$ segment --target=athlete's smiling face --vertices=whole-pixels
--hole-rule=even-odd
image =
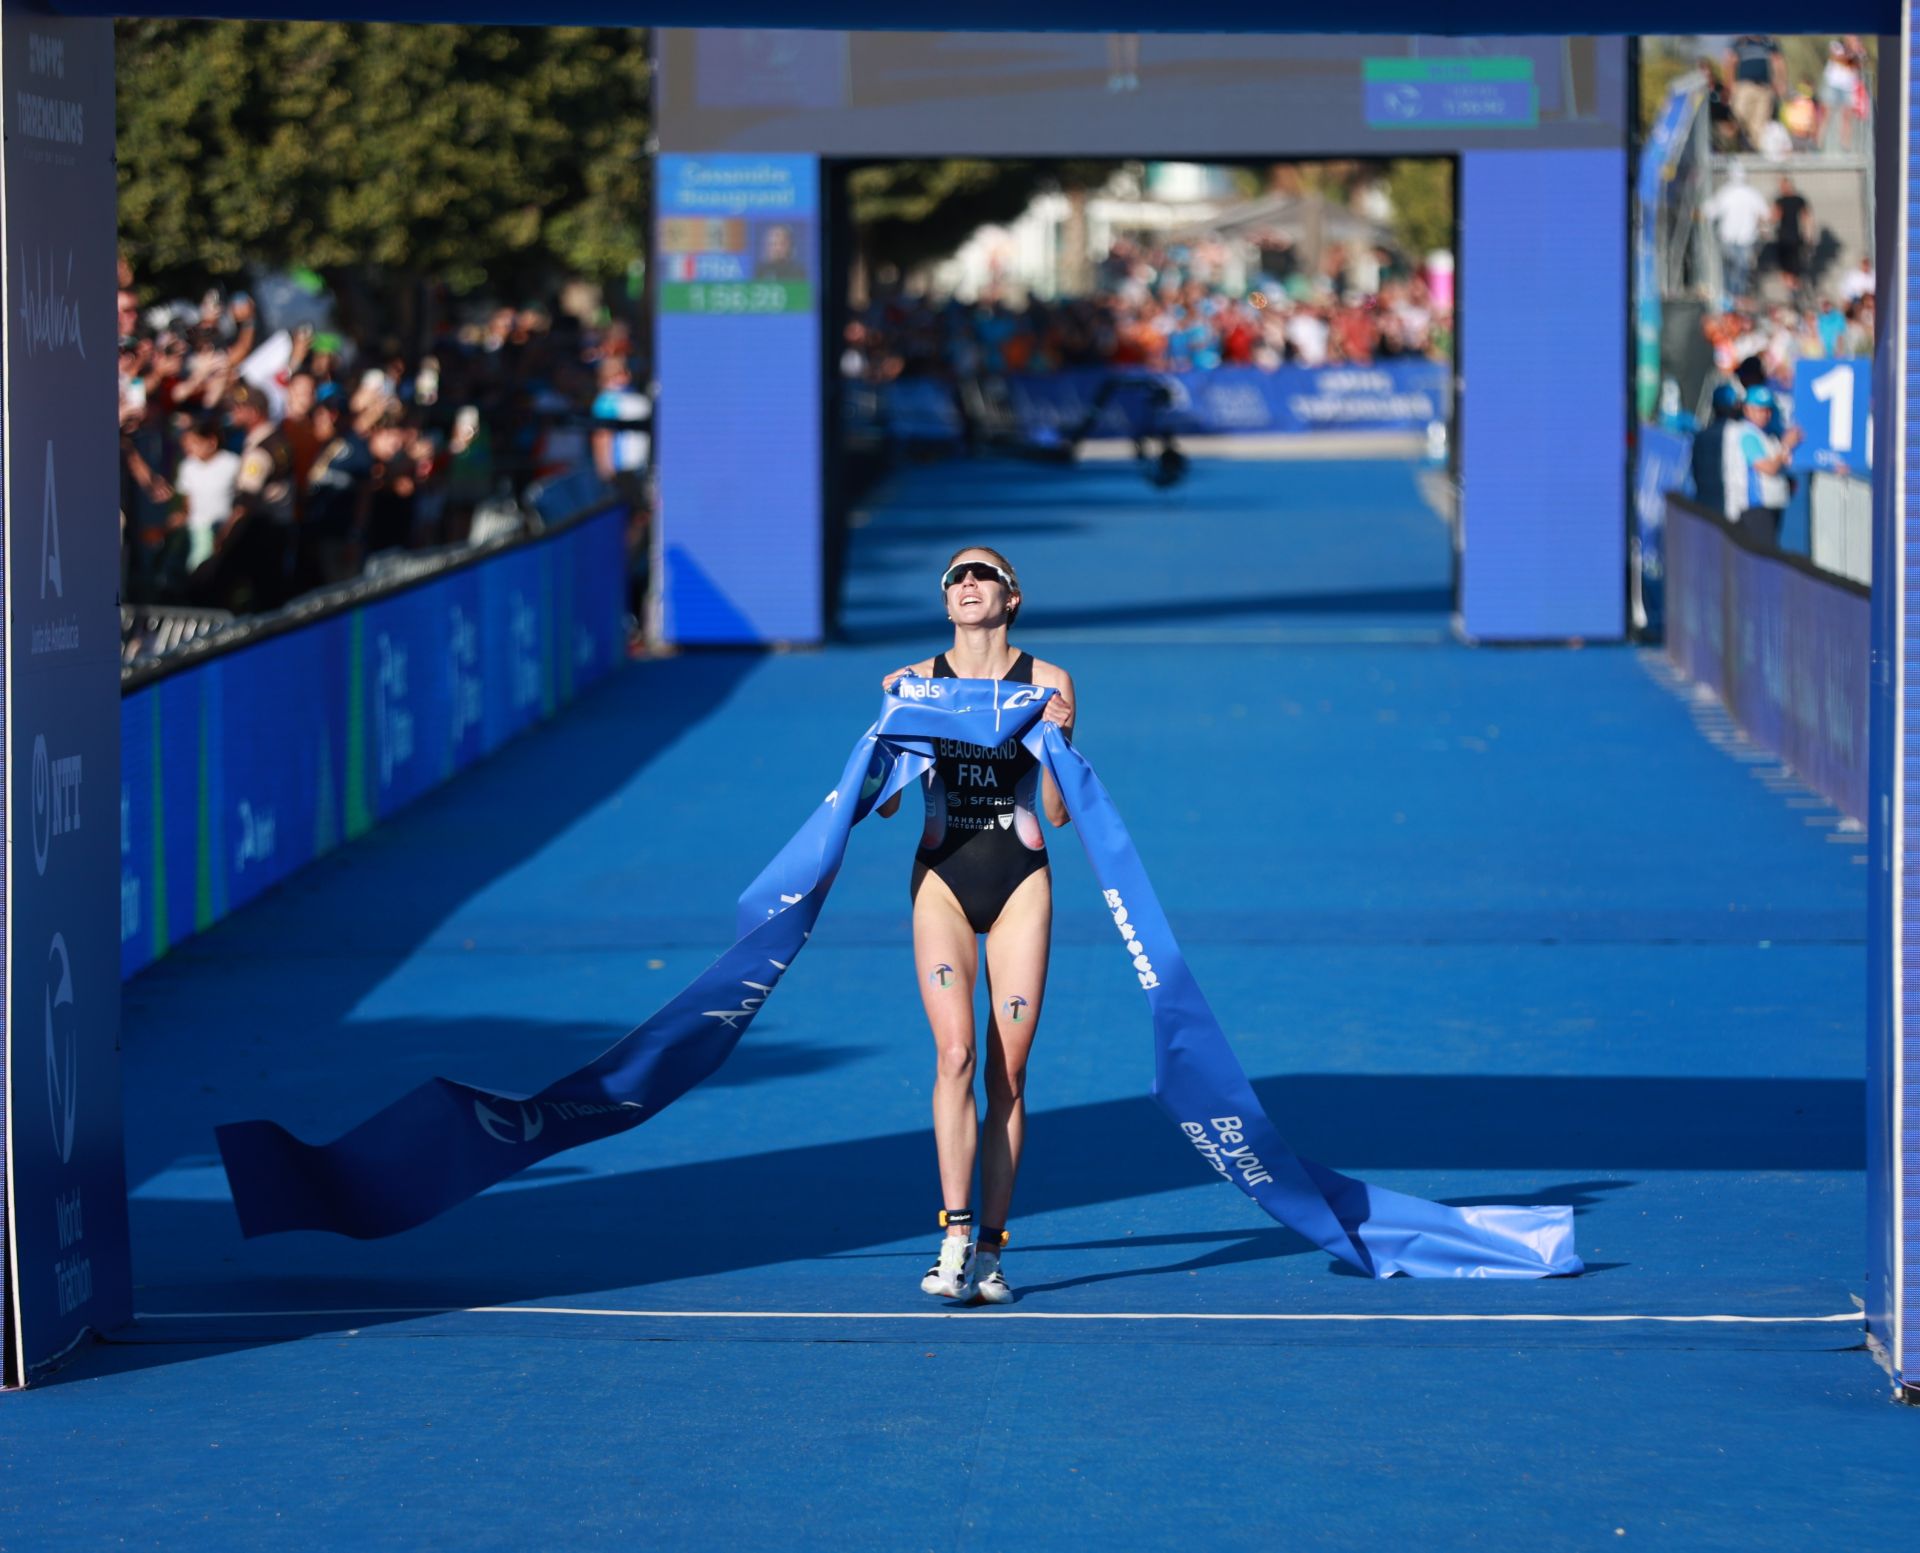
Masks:
[[[1008,587],[1001,565],[990,555],[978,550],[966,550],[949,565],[945,593],[949,615],[959,625],[991,625],[1003,618],[1019,595]]]

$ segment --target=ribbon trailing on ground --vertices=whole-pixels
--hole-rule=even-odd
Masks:
[[[738,901],[736,943],[654,1016],[581,1069],[530,1096],[512,1096],[440,1078],[426,1082],[329,1145],[306,1145],[272,1122],[250,1121],[216,1129],[244,1235],[312,1228],[370,1239],[414,1227],[543,1158],[639,1126],[723,1064],[809,938],[842,860],[853,825],[929,769],[941,738],[992,747],[1018,737],[1052,775],[1072,815],[1133,973],[1149,1001],[1156,1045],[1155,1098],[1211,1167],[1246,1192],[1272,1217],[1368,1275],[1536,1277],[1580,1272],[1569,1207],[1497,1206],[1449,1207],[1375,1187],[1295,1155],[1268,1118],[1179,950],[1118,811],[1090,765],[1041,714],[1051,690],[989,681],[906,678],[893,685],[878,721],[857,742],[836,786]]]

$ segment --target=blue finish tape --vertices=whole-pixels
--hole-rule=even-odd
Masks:
[[[216,1132],[244,1235],[313,1228],[369,1239],[410,1228],[555,1153],[636,1127],[713,1073],[725,1061],[811,935],[856,823],[928,770],[941,738],[990,746],[1018,737],[1054,777],[1086,848],[1129,969],[1148,999],[1156,1045],[1155,1098],[1211,1168],[1247,1193],[1271,1216],[1368,1275],[1536,1277],[1580,1272],[1569,1207],[1445,1206],[1374,1187],[1294,1154],[1265,1112],[1185,962],[1118,811],[1091,766],[1042,715],[1051,690],[989,681],[905,679],[895,683],[878,720],[856,743],[835,787],[738,901],[737,942],[660,1011],[589,1064],[532,1096],[506,1095],[445,1079],[430,1080],[331,1144],[311,1146],[265,1120],[223,1126]]]

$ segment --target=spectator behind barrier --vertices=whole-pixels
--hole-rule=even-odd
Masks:
[[[122,261],[119,288],[123,595],[129,602],[198,603],[241,612],[271,608],[302,592],[358,575],[372,549],[464,543],[472,514],[483,501],[516,505],[528,482],[588,463],[595,374],[616,366],[628,397],[621,425],[642,432],[622,444],[627,464],[647,462],[648,397],[630,387],[631,337],[621,323],[590,332],[534,309],[499,308],[480,322],[442,331],[417,359],[389,341],[372,352],[325,328],[276,329],[244,293],[142,306],[131,269]],[[632,543],[647,544],[649,490],[641,472],[630,471],[623,493],[633,506]],[[221,495],[233,463],[238,465],[230,498]]]
[[[1711,419],[1696,435],[1691,450],[1691,469],[1696,500],[1702,505],[1722,513],[1730,520],[1737,518],[1740,509],[1730,501],[1730,492],[1744,491],[1744,487],[1730,487],[1726,477],[1727,461],[1730,455],[1729,443],[1744,422],[1741,390],[1736,383],[1722,383],[1713,390]]]
[[[1800,427],[1787,427],[1781,437],[1772,432],[1778,407],[1773,391],[1763,384],[1747,390],[1743,407],[1744,423],[1727,437],[1733,451],[1726,464],[1729,490],[1741,503],[1739,521],[1753,537],[1770,547],[1777,545],[1780,517],[1791,499],[1793,483],[1787,468],[1792,449],[1803,439]]]

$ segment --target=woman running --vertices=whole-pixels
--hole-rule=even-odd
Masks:
[[[938,1051],[932,1108],[946,1229],[937,1260],[922,1280],[923,1291],[943,1298],[1008,1303],[1014,1296],[999,1263],[1023,1139],[1025,1067],[1044,1001],[1051,922],[1050,875],[1035,797],[1054,826],[1067,824],[1067,809],[1055,785],[1024,746],[1012,739],[994,748],[943,740],[925,782],[925,825],[912,872],[913,938],[920,991]],[[887,687],[903,676],[994,679],[1053,688],[1043,715],[1070,738],[1074,725],[1073,684],[1064,670],[1011,647],[1007,636],[1022,601],[1014,568],[996,550],[972,545],[955,553],[940,581],[955,638],[950,650],[885,676]],[[989,1018],[984,1124],[976,1117],[974,987],[980,934],[985,934]],[[977,1153],[981,1180],[979,1235],[969,1200]],[[898,810],[898,793],[878,811],[885,818]]]

